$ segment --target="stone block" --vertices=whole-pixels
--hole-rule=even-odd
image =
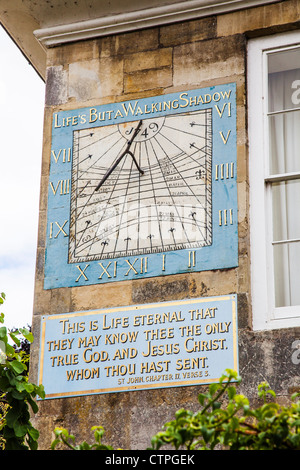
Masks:
[[[299,23],[300,7],[299,1],[295,0],[287,0],[282,2],[266,5],[245,10],[241,10],[218,16],[217,21],[217,36],[227,36],[246,32],[248,33],[256,31],[261,33],[264,29],[268,29],[268,35],[271,32],[277,32],[286,25],[286,29],[291,23]]]
[[[236,75],[240,75],[244,73],[244,40],[241,36],[228,37],[230,38],[212,39],[211,41],[197,42],[189,44],[184,44],[174,48],[174,86],[179,86],[184,84],[189,85],[197,85],[221,78],[232,77]]]
[[[40,206],[40,211],[46,211],[47,207],[48,197],[48,190],[49,180],[48,176],[41,176],[41,185],[40,183],[41,190],[40,201],[39,208]]]
[[[134,32],[130,32],[122,34],[100,38],[97,41],[98,57],[103,58],[117,56],[122,57],[125,55],[142,51],[156,50],[159,45],[159,29],[157,28],[141,30]]]
[[[123,64],[120,60],[113,58],[109,59],[103,60],[93,60],[86,62],[76,62],[69,65],[69,87],[68,92],[69,98],[72,98],[78,102],[82,102],[94,99],[98,99],[107,96],[111,96],[121,94],[123,90],[122,76],[123,70]]]
[[[126,56],[124,63],[124,73],[132,73],[138,71],[152,69],[159,69],[165,67],[172,67],[172,48],[163,48],[153,51],[141,52],[133,54]]]
[[[43,278],[37,276],[36,279],[35,286],[34,299],[33,312],[33,316],[40,315],[49,314],[51,310],[51,291],[49,290],[44,290],[43,287]],[[44,253],[42,250],[42,254],[44,257]],[[37,263],[39,262],[37,259]]]
[[[54,314],[67,313],[71,311],[71,289],[67,288],[62,288],[60,289],[52,289],[51,292],[51,314]]]
[[[244,221],[247,217],[248,213],[248,185],[246,181],[244,181],[237,184],[238,210],[238,222],[239,224]]]
[[[170,87],[172,84],[172,71],[171,67],[163,67],[165,68],[147,70],[125,75],[124,78],[124,92],[127,93],[141,92],[145,90],[153,90],[157,89]]]
[[[248,181],[248,160],[247,155],[248,157],[246,144],[241,144],[243,145],[237,145],[237,183],[245,181],[249,182]]]
[[[131,305],[131,298],[132,286],[130,281],[127,282],[123,282],[121,286],[118,282],[109,284],[97,285],[74,288],[73,287],[71,295],[72,311],[76,311],[96,309],[100,309],[110,307],[114,307],[126,305]]]
[[[47,67],[46,89],[45,100],[46,106],[54,106],[62,104],[67,101],[67,72],[61,64],[60,66]]]
[[[150,279],[135,281],[133,282],[132,293],[132,302],[135,304],[140,304],[164,301],[172,299],[178,300],[187,297],[189,290],[188,278],[183,275],[177,275],[175,276],[161,277]]]
[[[47,66],[55,66],[59,65],[66,66],[66,65],[74,62],[87,61],[99,58],[99,53],[96,40],[89,41],[83,41],[76,43],[76,47],[71,43],[48,49],[47,58]]]
[[[193,21],[181,22],[161,27],[159,41],[160,39],[160,45],[165,46],[175,46],[181,44],[194,42],[203,40],[210,39],[216,36],[216,31],[217,21],[215,16],[211,16],[207,18],[198,19]]]
[[[242,257],[240,253],[239,259],[238,280],[238,286],[236,291],[239,292],[248,292],[250,291],[249,287],[251,278],[250,277],[250,261],[249,252],[244,255]]]
[[[216,295],[220,295],[234,293],[238,292],[237,277],[237,273],[238,269],[234,268],[230,269],[211,271],[207,271],[192,273],[189,280],[189,297],[207,297]]]

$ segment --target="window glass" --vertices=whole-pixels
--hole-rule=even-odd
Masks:
[[[276,183],[272,185],[273,223],[273,241],[279,241],[296,239],[300,239],[300,180],[291,180],[291,181]],[[299,273],[300,271],[300,257],[299,259]],[[299,285],[299,291],[300,289],[300,283]]]
[[[269,116],[269,139],[270,161],[270,175],[296,172],[300,172],[300,110],[286,113],[273,115]]]
[[[281,175],[282,181],[271,183],[272,199],[272,223],[273,233],[272,237],[273,251],[275,307],[286,307],[300,305],[300,271],[299,267],[300,253],[300,242],[294,240],[300,239],[300,213],[298,209],[300,205],[300,75],[300,47],[268,54],[268,120],[269,142],[269,175]],[[285,180],[288,173],[296,173],[299,172],[299,179]]]
[[[299,267],[300,251],[300,242],[296,242],[292,243],[274,245],[273,249],[274,251],[274,270],[275,292],[275,307],[293,306],[300,305],[300,271]]]
[[[296,48],[288,51],[284,51],[268,54],[268,76],[269,88],[268,111],[271,112],[275,112],[300,107],[300,48]]]

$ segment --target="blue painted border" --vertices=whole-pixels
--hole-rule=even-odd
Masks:
[[[44,289],[98,284],[148,277],[164,276],[172,274],[230,268],[238,266],[238,242],[236,164],[236,83],[222,85],[123,102],[58,112],[53,115],[52,139],[47,218],[47,230]],[[124,258],[103,261],[103,266],[109,266],[111,278],[105,274],[99,279],[102,272],[98,260],[86,263],[68,263],[68,237],[64,236],[63,229],[68,235],[71,191],[63,196],[55,197],[50,187],[50,181],[55,186],[59,180],[71,179],[72,151],[58,154],[60,149],[72,149],[74,130],[85,129],[148,118],[212,108],[212,127],[213,131],[212,182],[213,233],[211,245],[195,249],[195,265],[190,267],[188,262],[190,249],[166,252],[164,271],[162,271],[162,253],[147,255],[148,261],[147,272],[134,272]],[[214,166],[227,162],[234,162],[234,178],[214,181]],[[225,227],[219,225],[219,211],[221,210],[232,209],[233,223]],[[141,265],[141,255],[126,258],[136,267]],[[228,102],[231,106],[229,117],[226,106],[221,119],[215,104],[221,111]],[[172,110],[163,110],[163,102],[171,102]],[[226,145],[221,141],[220,132],[227,138],[229,128],[230,134]],[[117,261],[116,277],[113,276],[114,261]],[[52,239],[48,237],[52,228]],[[57,222],[63,230],[59,229]],[[81,271],[86,274],[81,276]],[[58,237],[54,238],[58,231]],[[54,157],[58,158],[56,163]]]

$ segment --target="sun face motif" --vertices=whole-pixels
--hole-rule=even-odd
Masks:
[[[131,144],[130,150],[143,174],[139,172],[133,158],[129,153],[122,158],[98,190],[99,183],[124,152],[131,137],[137,128],[138,121],[74,131],[73,140],[72,183],[69,251],[69,262],[74,263],[129,256],[163,252],[210,245],[212,241],[212,208],[211,185],[212,163],[212,121],[211,108],[199,111],[155,118],[143,119],[139,130]]]

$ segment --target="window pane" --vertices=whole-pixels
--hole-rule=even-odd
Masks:
[[[276,245],[274,247],[274,270],[275,292],[275,307],[279,307],[300,305],[300,271],[299,267],[300,257],[300,243],[296,242],[295,243]]]
[[[268,113],[279,112],[279,114],[269,115],[269,147],[270,151],[269,166],[269,174],[282,174],[300,172],[300,111],[296,109],[300,107],[300,47],[268,54]],[[274,266],[275,300],[275,306],[279,307],[300,305],[300,242],[292,242],[288,243],[273,244]],[[300,218],[299,214],[300,200],[300,179],[289,181],[272,184],[273,237],[274,242],[279,241],[300,239]]]
[[[269,90],[268,111],[271,112],[295,108],[300,106],[300,48],[291,49],[291,50],[272,53],[268,54],[268,86]]]
[[[272,185],[273,224],[273,240],[275,241],[296,239],[300,237],[300,180],[290,180],[292,181],[277,183]],[[300,273],[300,266],[299,271]],[[300,284],[299,289],[300,291]]]
[[[269,137],[270,159],[270,174],[281,174],[300,171],[300,111],[294,111],[292,112],[269,116]]]

